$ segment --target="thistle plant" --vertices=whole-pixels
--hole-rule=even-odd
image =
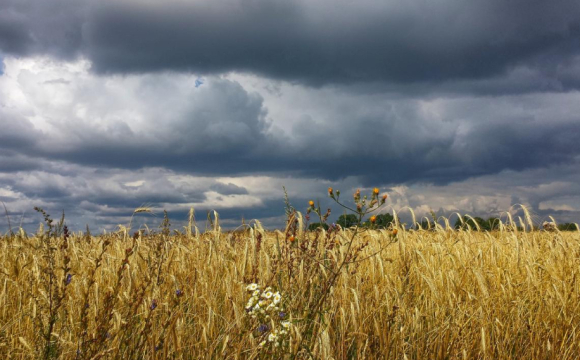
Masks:
[[[40,243],[38,247],[41,251],[44,260],[40,268],[41,282],[45,296],[40,297],[35,294],[31,294],[41,311],[35,320],[42,338],[39,346],[42,358],[46,359],[57,358],[60,354],[59,340],[54,335],[59,320],[66,317],[66,309],[67,289],[73,278],[71,271],[71,260],[68,241],[70,236],[69,231],[64,222],[64,213],[56,226],[50,215],[41,208],[37,207],[34,209],[43,216],[46,230],[39,231],[38,239]]]
[[[381,196],[379,188],[374,188],[370,196],[362,195],[359,189],[353,194],[354,206],[345,204],[340,198],[341,191],[328,187],[328,196],[338,205],[356,216],[357,222],[353,229],[347,230],[333,224],[322,238],[317,235],[312,243],[306,238],[301,239],[295,246],[299,250],[298,263],[307,273],[311,280],[307,289],[302,290],[301,297],[310,299],[301,313],[305,314],[301,320],[304,326],[301,332],[301,339],[293,354],[294,358],[302,353],[309,354],[316,340],[316,329],[324,328],[327,301],[341,275],[345,273],[355,274],[357,264],[382,252],[395,241],[395,235],[391,235],[390,242],[381,245],[378,251],[362,256],[369,243],[367,239],[355,245],[355,240],[360,233],[368,230],[361,227],[363,219],[368,215],[379,210],[381,206],[385,204],[387,197],[386,193]],[[306,212],[308,217],[312,212],[319,217],[320,223],[326,223],[331,212],[329,207],[324,213],[318,203],[317,207],[312,199]],[[369,220],[372,230],[377,217],[373,214]],[[350,267],[349,272],[344,272]]]

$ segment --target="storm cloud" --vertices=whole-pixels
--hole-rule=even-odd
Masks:
[[[566,221],[575,220],[580,210],[580,189],[573,185],[580,159],[580,4],[576,1],[437,1],[314,1],[228,0],[223,2],[141,1],[4,0],[0,4],[0,197],[15,215],[34,205],[72,209],[74,221],[110,226],[115,218],[145,203],[185,214],[190,206],[206,210],[217,208],[231,221],[241,216],[268,218],[274,226],[282,214],[282,185],[286,185],[298,203],[331,185],[350,191],[357,187],[380,186],[384,191],[397,192],[390,205],[423,211],[471,211],[477,215],[494,214],[521,201],[542,217],[552,211]]]
[[[110,2],[61,0],[45,2],[30,0],[6,0],[0,8],[0,46],[5,53],[23,56],[34,54],[48,54],[63,58],[70,58],[82,54],[92,61],[94,71],[105,73],[145,72],[165,70],[181,70],[212,74],[234,71],[249,72],[273,78],[316,84],[389,81],[400,82],[440,82],[452,79],[478,79],[506,73],[520,65],[544,72],[559,72],[578,55],[578,46],[580,4],[575,0],[539,1],[513,1],[489,0],[473,1],[468,5],[458,0],[439,1],[435,3],[419,1],[312,1],[230,0],[221,2],[143,1],[122,1]]]

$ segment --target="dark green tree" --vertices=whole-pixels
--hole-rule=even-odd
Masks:
[[[578,229],[575,223],[561,223],[563,224],[558,224],[557,226],[560,231],[578,231]]]
[[[374,228],[377,229],[381,229],[388,228],[394,220],[394,218],[391,214],[387,213],[383,214],[380,214],[376,215],[376,219],[374,224]],[[365,221],[362,226],[369,227],[371,226],[370,220]]]
[[[482,228],[484,230],[491,231],[500,229],[499,228],[499,222],[500,222],[499,218],[491,217],[486,220],[483,225]]]
[[[308,228],[308,230],[312,231],[318,229],[320,227],[325,228],[323,229],[328,230],[329,227],[328,224],[324,223],[311,223]]]
[[[471,217],[465,216],[463,218],[463,224],[459,218],[456,220],[455,225],[454,224],[455,229],[460,229],[467,230],[468,228],[468,224],[470,229],[472,230],[477,230],[476,222],[480,228],[484,228],[483,227],[485,220],[479,217],[473,217],[473,220]]]
[[[469,218],[471,217],[463,216],[463,225],[458,217],[457,221],[455,223],[455,229],[461,229],[466,230],[468,224],[471,230],[478,230],[475,224],[476,222],[481,231],[491,231],[499,229],[499,224],[500,220],[498,218],[492,217],[485,220],[480,217]]]
[[[342,214],[344,215],[340,215],[337,221],[337,224],[344,228],[348,228],[357,225],[358,221],[358,219],[356,215],[352,214]]]
[[[426,219],[423,219],[419,225],[419,223],[415,224],[417,230],[421,230],[419,229],[426,230],[431,229],[434,227],[434,223],[433,222]]]
[[[393,216],[392,215],[388,213],[384,213],[384,214],[377,215],[376,221],[375,224],[378,228],[386,228],[390,226],[394,221],[395,220]]]

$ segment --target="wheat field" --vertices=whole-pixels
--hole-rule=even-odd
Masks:
[[[131,234],[126,227],[115,233],[97,236],[60,229],[50,221],[34,236],[21,232],[0,240],[0,357],[4,359],[52,358],[73,359],[280,359],[578,359],[580,355],[580,283],[580,232],[523,231],[505,225],[495,232],[459,231],[439,227],[433,231],[412,231],[398,225],[387,230],[347,229],[304,231],[300,214],[282,231],[265,231],[257,220],[235,231],[221,231],[217,217],[210,228],[201,233],[193,226],[180,235],[163,230],[153,235],[142,231]],[[250,310],[256,301],[269,306],[266,312]]]

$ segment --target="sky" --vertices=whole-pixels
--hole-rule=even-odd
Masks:
[[[156,215],[139,216],[138,223],[158,224],[165,208],[178,229],[193,206],[202,225],[208,211],[218,211],[224,228],[234,228],[244,220],[258,219],[270,229],[284,224],[284,186],[294,207],[304,212],[309,199],[319,200],[322,208],[332,207],[334,220],[341,212],[326,196],[327,187],[339,188],[347,202],[357,187],[368,192],[375,186],[390,197],[381,212],[397,211],[406,219],[412,210],[417,216],[464,214],[483,217],[502,216],[523,203],[539,222],[553,217],[560,222],[580,222],[580,3],[576,0],[437,0],[224,0],[220,1],[184,0],[0,0],[0,196],[13,226],[37,227],[42,218],[32,210],[38,205],[57,218],[64,211],[71,229],[113,230],[119,224],[127,224],[135,207],[150,206]],[[8,231],[7,217],[0,217],[0,232]]]

